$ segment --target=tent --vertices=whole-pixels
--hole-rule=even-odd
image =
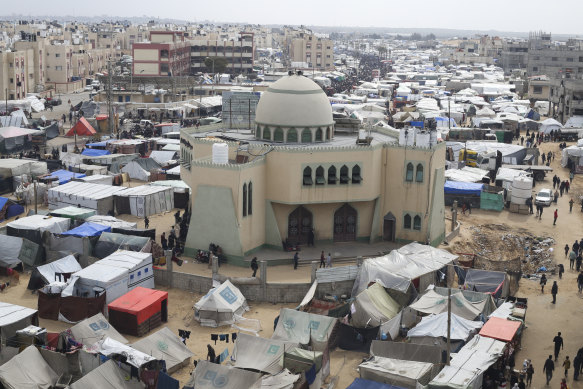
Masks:
[[[360,378],[356,378],[346,389],[404,389],[401,387],[382,383],[364,379]]]
[[[18,266],[21,262],[30,267],[34,267],[41,262],[41,249],[39,245],[30,241],[30,240],[24,238],[0,234],[0,247],[3,247],[0,251],[0,267],[11,268]]]
[[[560,129],[564,127],[563,126],[562,124],[556,120],[552,118],[548,118],[541,122],[540,129],[539,127],[539,132],[546,134],[548,134],[552,131],[555,131]]]
[[[137,228],[137,223],[133,222],[129,222],[116,218],[112,216],[98,215],[88,217],[86,220],[88,222],[100,224],[112,227],[113,228],[127,228],[125,229]]]
[[[24,349],[22,352],[0,367],[0,382],[5,389],[50,389],[54,387],[59,377],[43,358],[38,349],[33,344]]]
[[[203,326],[208,326],[215,327],[232,324],[236,321],[236,316],[242,316],[243,313],[249,310],[245,298],[237,287],[236,288],[228,279],[218,287],[213,288],[194,305],[195,317]]]
[[[425,290],[428,285],[435,283],[435,272],[453,263],[458,256],[441,249],[434,248],[434,247],[413,242],[408,244],[381,257],[367,258],[363,263],[356,278],[351,295],[355,296],[367,288],[371,281],[380,280],[385,287],[405,293],[409,288],[411,281],[420,278],[418,290]]]
[[[475,291],[492,294],[495,298],[506,297],[509,295],[509,283],[507,274],[504,272],[492,271],[477,269],[470,269],[472,268],[466,270],[464,287],[470,290]]]
[[[361,378],[383,383],[386,383],[409,389],[416,389],[417,385],[425,386],[430,382],[433,377],[434,366],[432,363],[413,361],[405,361],[397,359],[378,357],[376,356],[371,359],[359,365],[360,376]]]
[[[176,152],[174,151],[169,151],[156,150],[152,151],[149,157],[161,165],[166,165],[171,161],[176,160]]]
[[[200,360],[190,379],[185,385],[183,389],[205,388],[238,389],[244,388],[249,389],[261,389],[261,374],[223,365],[213,363],[206,361]]]
[[[294,389],[294,383],[300,379],[300,375],[295,375],[291,373],[288,369],[284,369],[276,374],[270,375],[266,375],[262,377],[261,389]]]
[[[271,374],[275,374],[281,371],[280,363],[285,351],[288,351],[298,346],[298,343],[285,341],[274,339],[268,339],[246,334],[242,332],[238,334],[233,353],[233,357],[235,361],[234,367]]]
[[[150,238],[146,237],[127,235],[117,233],[103,232],[94,247],[94,256],[101,259],[106,257],[112,254],[118,250],[125,250],[138,252],[144,249],[150,242]]]
[[[100,236],[104,232],[111,232],[111,227],[100,224],[85,222],[79,226],[72,229],[61,234],[64,235],[68,235],[80,237],[96,236]]]
[[[82,269],[74,256],[70,255],[55,261],[51,262],[41,266],[36,267],[33,271],[30,277],[27,289],[32,290],[37,290],[48,284],[50,284],[58,280],[63,281],[65,280],[55,275],[60,274],[70,275]]]
[[[379,283],[375,283],[363,291],[356,297],[351,309],[352,313],[351,325],[358,328],[377,327],[395,317],[400,312],[400,306],[385,290]]]
[[[72,179],[85,177],[86,175],[82,173],[76,173],[66,170],[59,170],[52,172],[50,175],[43,177],[47,179],[52,179],[57,178],[58,180],[59,185],[62,185],[71,181]]]
[[[120,368],[113,360],[109,360],[104,363],[87,374],[69,386],[70,389],[134,389],[143,388],[144,385],[134,380],[126,381],[127,373]]]
[[[461,195],[471,195],[480,196],[482,190],[485,184],[479,183],[466,182],[452,181],[446,181],[444,187],[444,194]]]
[[[430,315],[422,318],[421,322],[409,331],[407,335],[409,338],[426,337],[438,337],[447,338],[447,324],[448,318],[447,312]],[[450,338],[453,340],[467,340],[473,330],[474,331],[482,327],[483,323],[464,319],[452,313],[451,318],[451,329]]]
[[[24,212],[24,207],[5,197],[0,197],[0,222],[4,221],[5,219],[9,219],[15,216],[20,215]]]
[[[69,183],[49,189],[48,194],[49,209],[53,210],[71,205],[76,206],[80,205],[85,208],[96,210],[97,214],[101,215],[105,215],[113,211],[114,207],[113,195],[119,192],[127,189],[119,186],[105,185],[81,182],[69,182]]]
[[[129,188],[115,195],[115,203],[117,214],[131,214],[140,217],[144,217],[160,213],[171,211],[174,207],[174,201],[173,188],[165,186],[157,186],[144,185],[136,187]]]
[[[38,325],[38,315],[37,310],[32,309],[17,305],[1,302],[0,303],[0,340],[4,340],[15,335],[16,331],[26,327],[29,325]]]
[[[74,206],[68,206],[62,208],[56,209],[50,212],[51,215],[60,217],[69,218],[73,220],[84,220],[91,216],[95,215],[96,211],[92,209],[85,208],[81,208]]]
[[[320,388],[324,380],[329,373],[329,357],[328,355],[325,361],[323,352],[319,351],[307,350],[300,348],[293,348],[284,352],[282,364],[294,374],[301,373],[307,374],[307,372],[311,370],[313,365],[316,374],[314,381],[309,386],[310,389]]]
[[[107,357],[118,356],[124,357],[125,363],[139,369],[157,359],[145,353],[144,353],[116,340],[109,337],[100,340],[94,344],[95,349],[101,354]]]
[[[439,364],[443,362],[441,349],[438,347],[430,345],[424,345],[402,342],[383,341],[379,340],[373,340],[370,349],[370,355],[409,361],[428,362],[428,363]]]
[[[487,337],[505,342],[508,342],[512,341],[519,330],[522,324],[520,321],[510,320],[503,319],[498,317],[491,317],[484,325],[481,330],[480,333],[481,336]]]
[[[468,320],[475,320],[483,313],[486,306],[491,307],[494,303],[491,295],[485,294],[482,300],[474,302],[468,301],[464,296],[460,290],[453,289],[451,297],[451,310],[453,314]],[[447,296],[438,293],[433,290],[429,290],[424,294],[414,303],[408,307],[424,314],[435,314],[447,312],[448,301]]]
[[[168,320],[168,292],[144,288],[138,286],[127,293],[108,304],[109,322],[122,333],[140,337],[159,325]]]
[[[37,130],[28,129],[16,127],[0,127],[0,151],[6,152],[10,153],[22,149],[30,143],[30,136],[41,133]]]
[[[131,179],[135,179],[143,181],[149,181],[150,171],[157,170],[161,168],[160,164],[153,159],[149,158],[138,158],[126,164],[120,171],[124,173],[127,173]]]
[[[279,318],[275,330],[271,338],[296,342],[302,345],[311,345],[314,350],[319,351],[324,351],[327,347],[331,340],[332,333],[337,322],[336,318],[293,310],[284,307],[280,312]]]
[[[100,174],[92,174],[92,175],[81,178],[80,181],[88,183],[98,184],[105,185],[113,185],[113,182],[114,176],[110,175]],[[100,167],[98,168],[103,169],[107,171],[106,167]]]
[[[37,244],[42,244],[42,236],[45,231],[53,233],[62,233],[69,230],[70,220],[71,219],[40,215],[34,215],[18,219],[7,224],[7,235],[25,238]]]
[[[82,321],[70,328],[71,333],[76,341],[86,345],[91,345],[103,339],[108,338],[127,344],[128,342],[107,320],[101,313],[100,313]]]
[[[81,117],[73,127],[67,132],[65,136],[69,137],[76,136],[92,136],[96,134],[95,130],[84,117]]]
[[[139,340],[130,346],[137,350],[153,356],[158,360],[164,360],[166,364],[166,368],[169,374],[170,374],[185,366],[190,365],[191,357],[194,355],[181,340],[181,339],[168,328],[165,327],[146,337]],[[239,333],[239,336],[244,335]]]
[[[108,150],[94,149],[89,148],[85,148],[82,152],[81,155],[93,157],[98,156],[108,155],[112,153]]]

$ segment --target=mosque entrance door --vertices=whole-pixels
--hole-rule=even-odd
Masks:
[[[352,241],[356,240],[357,212],[355,209],[348,204],[345,204],[335,212],[334,217],[334,242],[341,242]]]
[[[302,206],[300,206],[291,213],[288,218],[288,242],[291,244],[307,244],[308,240],[308,236],[310,231],[313,227],[313,215],[309,210]]]
[[[395,241],[396,219],[393,214],[390,212],[384,216],[383,231],[383,240],[388,241]]]

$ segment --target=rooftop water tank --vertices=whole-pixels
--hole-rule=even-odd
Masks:
[[[511,203],[518,204],[526,204],[526,200],[532,196],[532,188],[533,180],[531,177],[521,176],[516,176],[512,182]]]

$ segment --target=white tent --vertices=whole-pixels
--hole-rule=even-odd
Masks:
[[[31,345],[23,350],[22,352],[0,367],[0,382],[5,389],[52,389],[57,382],[58,376],[43,358],[41,354],[35,346]]]
[[[124,173],[127,173],[131,179],[135,179],[143,181],[149,181],[150,171],[159,169],[160,165],[153,159],[149,158],[142,158],[140,159],[134,160],[126,164],[120,171]]]
[[[20,258],[20,254],[23,243],[23,238],[19,237],[16,237],[0,234],[0,247],[2,247],[2,250],[0,250],[0,266],[7,268],[13,268],[17,266],[22,262]]]
[[[583,116],[577,115],[569,118],[566,122],[564,127],[567,128],[583,128]]]
[[[417,389],[417,385],[424,386],[428,384],[433,377],[432,371],[434,366],[432,363],[413,361],[407,361],[396,359],[375,356],[371,359],[359,365],[360,377],[366,379],[373,381],[390,384],[399,387],[409,389]]]
[[[72,205],[73,206],[81,205],[82,207],[96,210],[99,215],[106,215],[109,211],[113,211],[113,195],[127,189],[124,187],[72,181],[68,183],[49,189],[48,195],[49,207],[52,210]]]
[[[358,328],[366,328],[377,327],[398,315],[401,307],[385,290],[379,283],[375,283],[356,296],[351,308],[352,315],[351,326]]]
[[[94,346],[100,354],[107,356],[118,355],[124,356],[127,358],[125,362],[139,369],[144,365],[152,361],[156,360],[156,358],[109,337],[107,337],[97,342]]]
[[[93,216],[89,217],[84,221],[109,226],[113,228],[137,228],[137,223],[133,222],[129,222],[116,218],[112,216],[98,215]]]
[[[266,375],[262,377],[261,389],[294,389],[294,383],[300,378],[300,374],[292,374],[289,370],[285,369],[276,374],[270,375]]]
[[[37,310],[32,309],[17,305],[1,302],[0,303],[0,339],[6,339],[16,334],[16,331],[26,327],[32,324],[37,325],[38,321]]]
[[[31,279],[36,276],[41,277],[44,284],[49,284],[56,281],[55,273],[74,273],[83,269],[81,267],[73,255],[69,255],[60,259],[46,264],[41,266],[36,267],[31,276]]]
[[[181,339],[168,328],[164,327],[156,332],[132,344],[131,347],[137,350],[150,355],[159,360],[164,360],[166,363],[166,368],[169,375],[184,366],[190,365],[190,358],[194,355],[181,340]],[[239,338],[245,334],[239,334]]]
[[[245,298],[237,287],[227,280],[218,287],[212,289],[194,305],[195,315],[195,319],[199,321],[201,325],[215,327],[232,324],[236,321],[236,315],[240,316],[249,309]]]
[[[113,360],[109,360],[91,371],[80,379],[69,386],[70,389],[134,389],[143,388],[143,384],[133,380],[129,381],[126,379],[127,375]]]
[[[100,313],[78,323],[69,329],[76,341],[86,345],[91,345],[106,338],[114,339],[127,345],[128,341],[107,321],[107,319]]]
[[[113,185],[113,176],[109,175],[98,174],[94,174],[92,175],[86,176],[79,179],[79,180],[83,182],[96,184],[107,185]]]
[[[277,325],[271,338],[295,342],[305,346],[311,346],[314,351],[325,351],[331,338],[332,334],[338,319],[331,317],[284,308],[280,310],[280,314]]]
[[[438,337],[447,338],[447,327],[448,317],[447,312],[437,314],[433,314],[422,318],[421,322],[409,331],[407,335],[409,338],[422,337],[429,337],[436,338]],[[456,315],[452,313],[451,318],[451,327],[450,338],[453,340],[467,340],[471,333],[473,331],[482,327],[483,323],[481,322],[468,320]]]
[[[554,130],[555,131],[560,129],[564,127],[563,126],[562,124],[556,120],[551,118],[549,118],[541,122],[541,125],[539,129],[539,132],[546,134],[548,134],[552,131]]]
[[[18,219],[7,224],[8,227],[18,230],[36,230],[42,233],[47,231],[58,234],[69,230],[70,219],[64,218],[41,215],[34,215]]]
[[[198,389],[203,388],[240,389],[244,388],[249,389],[261,389],[261,374],[224,365],[217,364],[202,360],[200,360],[190,379],[184,387],[185,389],[194,388]]]
[[[461,169],[448,169],[444,172],[446,181],[450,181],[467,182],[482,183],[484,178],[488,177],[488,171],[480,168],[466,166]]]
[[[172,187],[164,186],[159,186],[143,185],[136,187],[127,189],[117,194],[115,199],[117,212],[121,214],[131,214],[139,217],[143,217],[170,211],[174,208],[174,196]]]
[[[483,313],[487,303],[489,308],[494,304],[492,295],[484,294],[484,299],[473,302],[466,299],[461,290],[452,290],[451,300],[452,314],[454,314],[468,320],[475,320],[479,315]],[[438,314],[443,312],[447,312],[447,296],[438,293],[433,290],[429,290],[424,294],[414,303],[408,307],[422,313],[429,314]]]
[[[171,161],[175,159],[176,152],[174,151],[169,151],[155,150],[151,152],[150,157],[163,166],[167,164],[170,160]]]
[[[282,368],[280,362],[285,351],[300,346],[295,342],[290,342],[274,339],[268,339],[254,336],[239,332],[233,352],[233,358],[236,360],[234,366],[238,368],[273,374],[280,372]]]

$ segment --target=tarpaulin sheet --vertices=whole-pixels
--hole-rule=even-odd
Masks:
[[[168,299],[168,292],[139,287],[136,288],[125,294],[112,302],[108,305],[108,309],[111,313],[112,310],[128,313],[136,317],[138,326],[140,324],[161,310],[163,301]]]
[[[259,371],[264,373],[275,374],[281,371],[280,361],[285,351],[289,351],[293,348],[299,347],[297,342],[289,342],[273,339],[268,339],[254,336],[239,332],[233,352],[233,356],[236,362],[234,366],[238,368]]]
[[[119,355],[127,357],[126,362],[132,366],[139,368],[152,361],[157,359],[138,350],[132,348],[109,337],[99,341],[95,345],[100,354],[107,356]]]
[[[364,379],[360,378],[356,378],[346,389],[402,389],[402,387],[382,383]]]
[[[107,232],[111,231],[111,227],[100,224],[94,223],[86,222],[81,225],[75,228],[65,232],[61,235],[71,235],[80,237],[97,236],[101,235],[103,232]]]
[[[506,278],[506,273],[502,272],[492,271],[477,269],[468,269],[465,278],[465,287],[471,290],[493,294],[496,297],[500,297],[503,291]]]
[[[423,317],[420,323],[410,330],[408,332],[408,337],[421,337],[425,336],[432,337],[440,337],[447,338],[448,318],[447,311],[439,314]],[[464,319],[452,313],[451,318],[451,325],[450,338],[454,340],[467,340],[471,332],[482,327],[483,323]]]
[[[483,188],[484,184],[478,183],[465,182],[453,181],[446,181],[444,186],[444,190],[445,194],[475,195],[479,197]]]
[[[0,367],[0,383],[7,389],[48,389],[54,387],[59,377],[50,367],[41,355],[38,349],[33,345],[26,348],[22,352]]]
[[[100,340],[107,338],[111,338],[127,344],[128,342],[107,320],[100,312],[94,316],[90,317],[71,327],[71,332],[75,340],[86,345],[91,345]]]
[[[369,379],[380,382],[390,382],[409,389],[416,388],[418,384],[423,385],[427,385],[432,378],[433,364],[424,362],[410,361],[404,361],[396,359],[377,357],[373,357],[372,359],[360,364],[359,367],[361,378]]]
[[[13,268],[21,263],[20,254],[23,242],[23,238],[4,235],[0,234],[0,247],[2,247],[2,250],[0,250],[0,266],[8,268]]]
[[[297,342],[303,345],[311,345],[315,351],[323,351],[330,340],[332,332],[338,319],[321,315],[292,310],[287,308],[280,309],[279,321],[271,338]]]
[[[510,342],[514,337],[518,330],[522,324],[518,321],[508,320],[496,317],[491,317],[484,325],[480,331],[480,335],[483,336],[499,340],[506,342]]]
[[[401,342],[393,342],[377,340],[373,340],[370,350],[370,355],[402,360],[406,360],[431,363],[436,364],[442,363],[442,351],[440,347],[435,346]]]
[[[151,355],[157,359],[165,361],[168,373],[170,374],[187,364],[194,353],[190,351],[177,335],[168,328],[165,327],[146,337],[139,340],[130,346],[135,349]]]
[[[453,289],[451,297],[451,309],[452,313],[468,320],[475,320],[483,311],[484,306],[492,297],[488,295],[481,301],[473,303],[465,299],[461,292]],[[448,298],[431,290],[429,290],[419,298],[419,300],[409,306],[411,308],[419,312],[427,314],[436,314],[448,311]]]
[[[225,389],[239,389],[243,388],[250,389],[261,389],[261,374],[240,369],[224,365],[215,364],[207,361],[200,360],[190,379],[185,386],[185,388],[210,389],[216,388]]]
[[[89,149],[87,148],[83,150],[81,154],[87,156],[98,156],[107,155],[111,154],[111,152],[107,150],[95,149]]]
[[[53,172],[46,178],[58,178],[59,185],[65,184],[66,183],[70,181],[74,178],[78,178],[85,177],[86,175],[82,173],[77,173],[71,172],[67,170],[58,170]]]
[[[96,134],[95,130],[84,117],[81,117],[73,127],[69,130],[65,136],[69,137],[76,136],[91,136]]]
[[[77,381],[70,385],[69,389],[134,389],[143,387],[143,385],[134,380],[130,381],[126,380],[127,373],[120,368],[113,360],[109,360],[94,369]]]
[[[358,295],[353,303],[352,321],[351,322],[352,326],[358,328],[377,327],[395,317],[400,311],[400,306],[385,290],[379,283],[375,283]]]

